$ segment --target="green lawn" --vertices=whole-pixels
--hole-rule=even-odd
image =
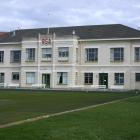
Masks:
[[[66,92],[58,91],[60,92],[54,91],[24,91],[4,90],[0,90],[0,124],[4,124],[33,117],[38,116],[45,114],[49,114],[77,108],[79,108],[91,105],[97,104],[114,100],[127,97],[134,95],[130,93],[96,93],[76,92]]]
[[[77,112],[71,113],[42,120],[30,123],[23,124],[18,126],[9,127],[9,128],[0,129],[0,139],[3,140],[140,140],[140,96],[138,96],[133,98],[122,101],[117,103],[111,104],[106,105],[95,108]],[[81,96],[87,96],[96,97],[97,95],[96,94],[92,94],[84,95],[84,94]],[[109,96],[109,94],[100,94],[97,96]],[[117,95],[120,96],[120,94]]]

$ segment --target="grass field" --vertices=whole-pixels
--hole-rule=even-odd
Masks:
[[[48,91],[44,92],[38,91],[13,91],[7,90],[9,91],[0,91],[0,124],[3,124],[20,120],[37,116],[59,112],[87,106],[106,102],[118,99],[127,97],[132,96],[132,94],[124,93],[125,94],[119,93],[115,93],[117,94],[111,93],[96,93],[76,92],[60,92]]]
[[[106,105],[95,108],[77,112],[54,117],[30,123],[23,124],[18,126],[14,126],[7,128],[0,129],[0,140],[62,140],[140,140],[140,133],[139,135],[140,128],[140,110],[139,112],[140,104],[140,95],[135,97],[118,103],[110,104]],[[53,113],[60,112],[73,109],[115,100],[132,96],[134,94],[128,93],[96,93],[74,92],[58,92],[56,93],[52,92],[46,93],[37,91],[34,93],[27,91],[0,91],[0,124],[8,123],[11,122],[40,115]]]

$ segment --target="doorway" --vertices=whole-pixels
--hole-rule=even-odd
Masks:
[[[108,88],[108,73],[99,73],[99,85],[106,85],[106,88]]]
[[[42,74],[42,84],[46,84],[45,85],[46,88],[50,88],[50,74]]]

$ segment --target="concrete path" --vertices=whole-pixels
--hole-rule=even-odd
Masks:
[[[105,105],[110,104],[116,103],[122,101],[132,98],[136,97],[137,96],[133,96],[131,97],[125,98],[113,101],[108,102],[95,105],[93,105],[89,106],[76,109],[66,111],[52,114],[39,116],[37,117],[27,119],[23,120],[10,123],[1,125],[0,124],[0,128],[4,128],[13,126],[22,124],[30,122],[33,122],[38,120],[45,119],[51,117],[57,116],[70,113],[84,110],[92,108],[94,108]]]

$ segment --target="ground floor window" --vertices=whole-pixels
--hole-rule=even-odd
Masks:
[[[19,72],[12,72],[12,80],[17,81],[19,80]]]
[[[68,73],[66,72],[58,72],[57,75],[57,84],[67,84],[68,77]]]
[[[115,73],[115,85],[124,85],[124,73]]]
[[[4,73],[0,73],[0,83],[4,83]]]
[[[35,82],[35,72],[26,72],[26,83],[29,84],[34,84]]]
[[[84,83],[87,84],[93,84],[93,73],[85,73],[84,76]]]
[[[135,76],[136,82],[140,82],[140,73],[135,73]]]

